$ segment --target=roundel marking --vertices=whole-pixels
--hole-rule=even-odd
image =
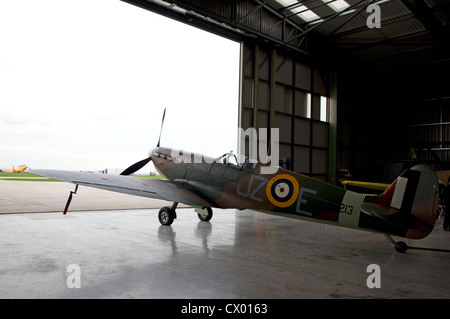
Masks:
[[[266,193],[267,197],[272,204],[278,207],[282,207],[283,208],[291,206],[297,199],[299,192],[299,186],[297,180],[293,176],[286,174],[279,174],[271,179],[266,186]]]

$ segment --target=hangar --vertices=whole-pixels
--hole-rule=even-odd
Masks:
[[[129,3],[236,41],[241,42],[240,75],[239,128],[280,128],[280,158],[288,169],[336,184],[338,168],[347,168],[360,179],[390,183],[408,161],[409,150],[413,149],[418,157],[438,169],[446,169],[450,160],[450,115],[448,111],[450,81],[447,75],[450,69],[449,41],[450,27],[449,2],[437,0],[299,0],[210,1],[198,0],[176,1],[144,0],[124,0]]]

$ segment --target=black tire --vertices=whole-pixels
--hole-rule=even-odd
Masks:
[[[175,218],[175,212],[169,207],[164,207],[162,208],[161,208],[158,214],[158,218],[160,223],[165,226],[170,226],[173,222]]]
[[[400,241],[396,243],[394,248],[395,248],[396,251],[400,253],[405,253],[407,251],[408,247],[406,243],[402,241]]]
[[[211,220],[213,216],[213,212],[211,208],[210,207],[206,207],[207,211],[207,213],[209,214],[205,215],[198,214],[198,218],[202,221],[209,221]]]

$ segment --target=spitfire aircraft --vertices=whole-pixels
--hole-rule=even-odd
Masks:
[[[397,251],[404,252],[409,248],[403,241],[395,242],[390,235],[413,239],[422,239],[432,231],[436,217],[438,196],[438,182],[435,174],[428,166],[418,165],[406,170],[379,196],[367,196],[338,187],[279,167],[273,174],[262,174],[261,170],[266,164],[248,159],[240,160],[232,153],[227,153],[216,159],[163,147],[158,140],[157,147],[150,151],[148,158],[135,163],[118,175],[108,175],[92,173],[49,170],[29,170],[34,174],[75,184],[76,188],[70,195],[64,213],[66,213],[71,200],[79,185],[128,194],[171,201],[174,205],[161,208],[158,215],[161,224],[169,227],[177,217],[176,209],[179,202],[194,207],[200,220],[209,221],[213,215],[212,208],[233,209],[244,210],[249,209],[280,216],[301,219],[385,234]],[[141,178],[129,176],[143,167],[151,161],[164,180]]]

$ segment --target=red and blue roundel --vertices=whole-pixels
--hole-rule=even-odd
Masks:
[[[266,187],[266,194],[270,202],[274,205],[280,207],[288,207],[292,205],[296,200],[298,196],[299,190],[299,186],[297,180],[293,176],[286,174],[279,174],[271,179],[268,183]]]

